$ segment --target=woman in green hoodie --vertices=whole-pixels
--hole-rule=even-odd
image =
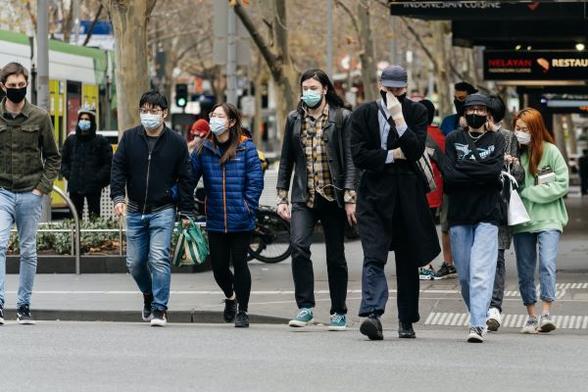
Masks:
[[[514,239],[521,296],[528,312],[528,318],[520,333],[549,332],[555,330],[556,326],[551,315],[551,307],[556,295],[556,262],[560,237],[564,227],[569,221],[563,197],[568,193],[569,181],[568,167],[560,151],[553,143],[553,139],[546,129],[542,116],[536,109],[525,108],[515,118],[515,135],[521,147],[520,162],[525,171],[525,179],[520,195],[530,218],[529,222],[514,227]],[[541,316],[538,320],[535,304],[537,300],[534,280],[537,258],[539,252],[540,276],[540,297],[543,303]]]

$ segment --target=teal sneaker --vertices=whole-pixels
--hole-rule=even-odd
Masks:
[[[314,321],[313,318],[313,312],[312,308],[303,308],[299,310],[299,312],[294,319],[290,320],[289,325],[291,327],[304,327],[310,324]]]
[[[436,275],[436,274],[432,266],[428,266],[430,267],[420,267],[419,270],[419,279],[422,280],[434,280]]]
[[[347,318],[345,314],[338,314],[336,313],[330,316],[330,324],[328,328],[329,331],[341,331],[346,330],[347,326]]]

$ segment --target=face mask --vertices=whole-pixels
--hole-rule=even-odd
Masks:
[[[531,136],[530,133],[528,133],[520,131],[515,131],[514,133],[517,140],[521,145],[527,145],[529,144],[531,140]]]
[[[320,92],[312,90],[304,90],[301,100],[310,108],[313,109],[319,106],[321,101],[322,101],[322,95]]]
[[[380,94],[383,100],[384,105],[387,105],[387,95],[386,97],[387,91],[381,90],[380,89]]]
[[[454,104],[456,111],[458,115],[462,115],[464,110],[464,103],[465,102],[454,99]]]
[[[466,118],[467,125],[473,129],[479,129],[485,124],[487,120],[487,116],[478,115],[474,114],[466,114],[465,118]]]
[[[81,120],[78,122],[78,126],[81,131],[89,131],[91,127],[91,121],[89,120]]]
[[[157,128],[161,125],[162,119],[163,118],[159,115],[147,113],[143,114],[140,114],[141,123],[144,127],[144,128],[148,130],[152,130]]]
[[[216,136],[220,136],[221,135],[227,131],[227,128],[224,120],[216,117],[215,117],[210,120],[210,121],[209,125],[212,133]]]
[[[16,104],[18,104],[23,101],[26,96],[27,88],[26,86],[22,88],[6,88],[6,93],[7,99]]]

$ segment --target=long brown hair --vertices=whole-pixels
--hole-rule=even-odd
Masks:
[[[234,122],[233,126],[229,128],[230,136],[230,144],[221,157],[220,163],[223,164],[235,157],[237,148],[241,142],[241,138],[244,133],[241,122],[241,117],[239,111],[234,105],[228,103],[216,104],[212,109],[211,114],[216,108],[221,107],[227,117],[228,123]],[[217,138],[213,137],[215,144],[219,144]]]
[[[513,124],[513,129],[515,129],[517,120],[521,120],[527,124],[527,127],[531,136],[531,140],[528,146],[529,164],[529,171],[533,176],[537,174],[537,169],[542,157],[544,149],[544,142],[548,142],[554,144],[553,138],[546,128],[543,117],[538,110],[531,108],[526,108],[522,110],[515,116]]]

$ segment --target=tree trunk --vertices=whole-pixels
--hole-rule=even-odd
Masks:
[[[364,88],[364,101],[372,101],[377,99],[376,76],[376,68],[374,62],[374,50],[372,40],[372,34],[370,20],[370,10],[369,1],[363,0],[359,1],[357,6],[360,32],[361,46],[363,50],[360,54],[362,80]]]
[[[250,18],[248,13],[238,1],[234,4],[234,9],[236,13],[249,33],[267,65],[278,89],[278,100],[276,109],[278,134],[281,135],[283,131],[287,113],[294,108],[297,101],[295,98],[295,93],[293,88],[294,72],[291,66],[288,51],[288,30],[286,14],[286,5],[285,0],[274,0],[274,10],[273,27],[274,33],[278,47],[277,54],[273,53],[270,49],[267,42],[261,35],[258,28]]]
[[[109,0],[108,4],[113,26],[116,45],[116,65],[115,69],[116,77],[117,102],[119,138],[123,131],[137,125],[139,121],[138,104],[141,96],[149,87],[150,73],[148,67],[147,34],[147,23],[157,0]]]
[[[448,38],[447,33],[449,30],[448,22],[434,22],[432,22],[433,38],[433,57],[436,63],[435,70],[435,76],[438,98],[438,110],[441,118],[445,117],[453,112],[452,105],[452,98],[450,93],[448,73],[447,65],[449,60],[448,58],[451,48],[448,44]]]

